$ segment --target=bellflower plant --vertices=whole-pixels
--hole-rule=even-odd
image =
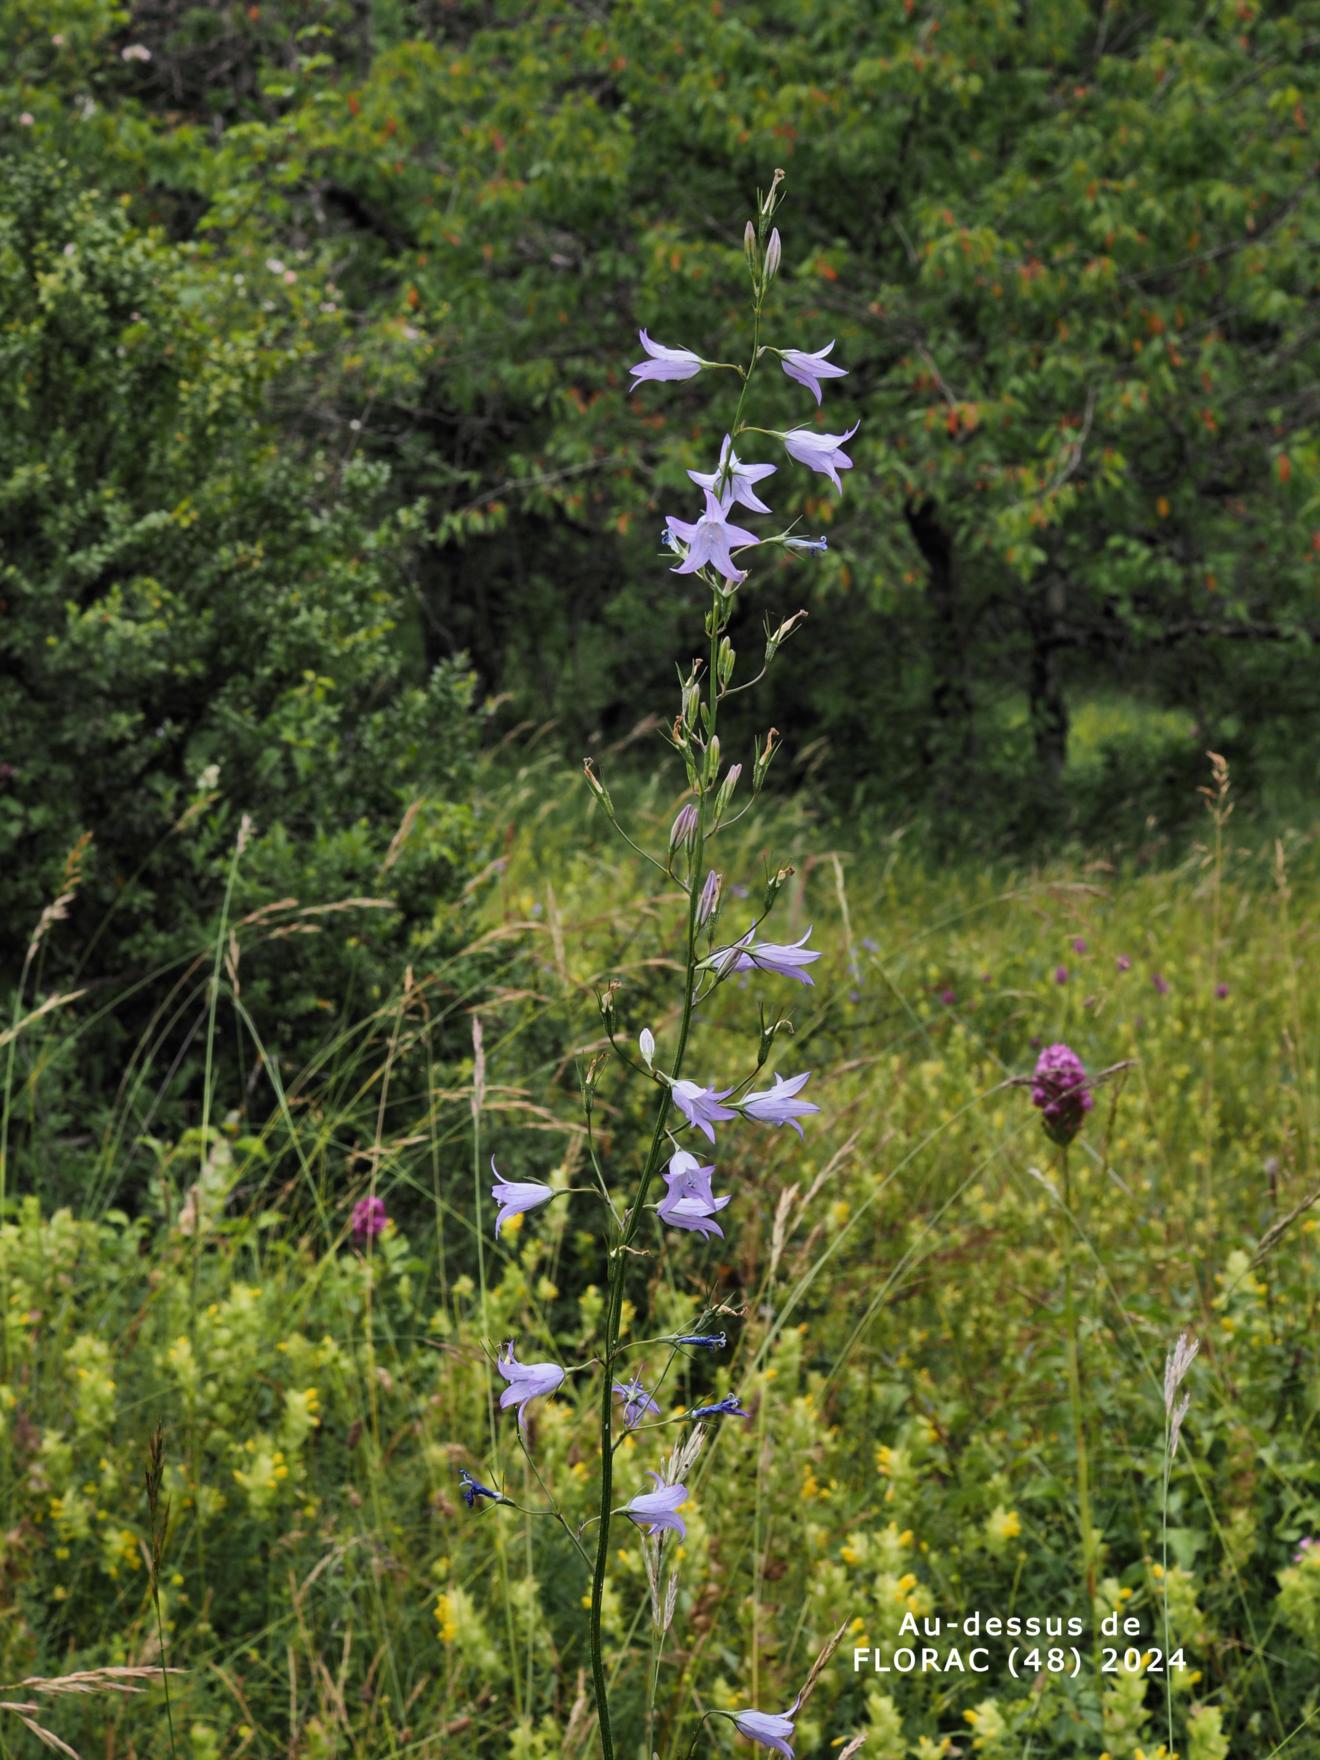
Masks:
[[[645,1290],[682,1284],[654,1271],[655,1254],[685,1254],[700,1264],[736,1192],[713,1193],[714,1168],[693,1151],[747,1120],[795,1130],[821,1107],[801,1097],[809,1070],[756,1089],[782,1020],[754,1035],[752,1053],[702,1051],[708,1082],[687,1073],[706,998],[734,972],[759,986],[814,983],[808,968],[822,957],[805,932],[795,940],[764,940],[760,932],[792,870],[780,867],[766,886],[764,909],[736,943],[714,947],[725,876],[711,858],[739,786],[738,817],[757,800],[779,741],[774,729],[758,744],[746,766],[724,760],[717,723],[739,664],[729,632],[753,562],[826,550],[826,540],[746,528],[730,518],[736,505],[761,518],[773,512],[758,492],[779,467],[752,455],[765,437],[841,490],[840,472],[853,467],[842,447],[857,433],[757,427],[744,417],[750,390],[765,356],[821,404],[822,386],[846,375],[830,358],[835,342],[813,352],[761,341],[767,296],[786,259],[773,217],[782,197],[779,171],[742,239],[753,295],[745,366],[708,358],[694,347],[662,345],[640,330],[644,358],[631,368],[630,395],[644,385],[735,375],[737,401],[712,430],[723,437],[710,467],[687,472],[703,503],[668,512],[662,528],[671,592],[687,594],[704,627],[704,656],[680,671],[678,714],[665,719],[667,741],[681,768],[680,802],[662,853],[649,856],[621,826],[609,791],[589,758],[584,778],[609,822],[678,889],[682,924],[671,957],[681,975],[676,1014],[665,1023],[663,1049],[645,1022],[620,1022],[614,982],[598,998],[610,1051],[594,1061],[581,1082],[588,1137],[602,1239],[604,1311],[587,1362],[568,1368],[553,1361],[521,1363],[508,1343],[494,1364],[506,1384],[498,1405],[518,1410],[517,1434],[549,1505],[523,1513],[552,1516],[567,1532],[589,1573],[587,1644],[601,1760],[653,1751],[655,1693],[676,1608],[689,1475],[708,1436],[716,1448],[723,1419],[748,1417],[736,1394],[663,1415],[657,1394],[675,1357],[728,1349],[729,1338],[709,1322],[727,1309],[713,1296],[685,1330],[645,1341],[668,1351],[668,1363],[643,1386],[624,1335],[624,1312]],[[599,1421],[592,1517],[574,1526],[530,1458],[527,1407],[558,1390],[569,1373],[592,1376]],[[634,1726],[616,1728],[608,1677],[620,1659],[604,1645],[601,1620],[621,1516],[639,1530],[651,1604],[653,1634],[645,1709]],[[619,1164],[635,1170],[630,1185],[603,1164],[590,1128],[595,1094],[612,1069],[620,1081],[649,1084],[652,1110],[646,1139]],[[496,1227],[561,1195],[541,1183],[503,1180],[492,1163]],[[792,1721],[801,1699],[786,1713],[726,1713],[744,1735],[791,1759]],[[637,1454],[654,1486],[617,1505],[613,1463],[621,1447]],[[805,616],[769,620],[759,679]],[[671,1453],[645,1464],[655,1429],[682,1424]],[[512,1503],[463,1474],[463,1500]],[[730,895],[747,898],[749,888],[731,879]],[[692,1708],[698,1731],[711,1713]]]

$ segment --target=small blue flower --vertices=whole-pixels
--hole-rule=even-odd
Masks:
[[[465,1503],[469,1509],[474,1508],[480,1498],[485,1498],[495,1503],[503,1503],[508,1501],[502,1494],[487,1487],[474,1479],[466,1469],[460,1468],[459,1473],[461,1494]]]
[[[612,1391],[624,1400],[624,1417],[627,1428],[633,1429],[647,1413],[660,1413],[659,1403],[645,1389],[639,1379],[634,1379],[627,1383],[613,1382]]]
[[[817,539],[799,538],[788,538],[784,540],[785,547],[820,554],[828,551],[828,539],[823,535]]]
[[[673,1338],[674,1343],[715,1350],[726,1348],[728,1343],[727,1335],[723,1331],[713,1334],[677,1335]]]
[[[741,1407],[738,1396],[731,1395],[716,1403],[693,1408],[684,1415],[691,1419],[728,1415],[732,1415],[746,1418],[752,1415]]]

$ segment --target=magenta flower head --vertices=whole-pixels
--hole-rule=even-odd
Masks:
[[[498,1239],[503,1223],[511,1216],[525,1212],[555,1197],[553,1188],[540,1182],[513,1182],[502,1180],[492,1155],[491,1168],[496,1177],[496,1182],[491,1189],[491,1197],[501,1205],[495,1224],[495,1234]]]
[[[799,1100],[797,1096],[810,1078],[810,1071],[799,1076],[787,1079],[773,1076],[773,1088],[748,1096],[741,1104],[741,1109],[745,1115],[776,1127],[789,1123],[801,1138],[803,1133],[798,1118],[818,1113],[821,1109],[812,1103]]]
[[[670,572],[693,573],[704,566],[713,565],[726,582],[740,583],[746,572],[739,570],[732,560],[731,547],[756,546],[761,540],[751,531],[728,523],[723,508],[708,488],[705,492],[706,510],[697,522],[686,522],[669,515],[667,526],[668,533],[686,546],[686,555]]]
[[[1069,976],[1068,968],[1064,965],[1060,964],[1055,970],[1054,976],[1056,984],[1064,985],[1068,982]]]
[[[623,1513],[652,1535],[665,1530],[675,1530],[682,1539],[686,1533],[685,1521],[676,1511],[687,1499],[687,1489],[682,1483],[666,1486],[657,1472],[649,1471],[656,1484],[657,1490],[639,1494],[623,1507]]]
[[[1221,981],[1215,985],[1215,995],[1218,1000],[1226,1000],[1230,993],[1229,985],[1225,982]]]
[[[1152,975],[1152,983],[1154,988],[1158,994],[1163,995],[1167,994],[1170,988],[1169,981],[1158,971]]]
[[[827,476],[839,490],[842,486],[838,474],[839,470],[852,468],[852,462],[841,449],[857,430],[860,423],[856,423],[843,434],[821,433],[811,429],[798,428],[780,435],[789,455],[810,468]]]
[[[673,1101],[689,1122],[702,1132],[713,1145],[715,1141],[713,1124],[736,1117],[736,1112],[720,1104],[733,1090],[716,1091],[711,1087],[703,1088],[694,1082],[685,1079],[673,1082],[671,1090]]]
[[[1123,953],[1116,957],[1116,968],[1119,973],[1123,973],[1131,969],[1131,958]]]
[[[803,968],[820,957],[820,950],[807,950],[805,944],[812,931],[810,926],[796,944],[780,944],[753,941],[754,930],[749,930],[742,940],[732,946],[718,950],[702,963],[723,975],[754,968],[792,979],[813,986],[814,980]]]
[[[632,367],[633,380],[629,388],[629,394],[643,381],[676,381],[689,379],[697,374],[704,364],[701,358],[692,351],[684,348],[671,348],[652,342],[644,328],[639,334],[643,349],[650,358]]]
[[[525,1428],[527,1404],[533,1399],[555,1392],[565,1379],[565,1369],[553,1363],[522,1364],[516,1361],[511,1340],[505,1345],[503,1354],[497,1359],[497,1367],[501,1375],[509,1384],[501,1395],[499,1404],[502,1410],[514,1405],[518,1406],[518,1422],[520,1427]]]
[[[790,1741],[794,1734],[793,1720],[799,1705],[796,1701],[784,1714],[773,1714],[753,1709],[732,1715],[732,1720],[740,1733],[788,1760],[796,1760]]]
[[[679,1150],[671,1157],[668,1169],[664,1175],[668,1188],[665,1198],[657,1205],[657,1216],[668,1225],[697,1232],[706,1237],[713,1235],[723,1237],[723,1230],[711,1219],[730,1202],[730,1194],[716,1199],[712,1193],[713,1164],[703,1166],[687,1151]]]
[[[1087,941],[1084,937],[1078,936],[1073,939],[1072,943],[1073,951],[1079,955],[1084,955],[1088,950],[1088,945]]]
[[[635,1379],[627,1383],[613,1382],[612,1391],[624,1400],[624,1417],[627,1428],[632,1430],[647,1413],[659,1413],[661,1408],[658,1403],[645,1389],[639,1380]]]
[[[372,1195],[359,1200],[354,1206],[351,1216],[351,1224],[354,1240],[360,1245],[382,1234],[388,1219],[385,1203],[379,1196]]]
[[[1093,1099],[1082,1062],[1066,1044],[1058,1043],[1045,1048],[1038,1058],[1032,1080],[1031,1102],[1041,1110],[1044,1127],[1051,1140],[1062,1146],[1069,1144],[1080,1130],[1085,1113],[1093,1107]]]
[[[715,472],[703,473],[689,470],[688,476],[694,483],[715,495],[721,507],[726,510],[736,501],[752,511],[767,513],[773,511],[755,494],[754,485],[775,472],[776,467],[764,464],[748,464],[741,461],[733,450],[731,436],[725,434],[718,464]]]
[[[1299,1564],[1306,1562],[1310,1562],[1313,1556],[1320,1562],[1320,1550],[1315,1539],[1309,1535],[1301,1539],[1293,1555],[1293,1564]]]
[[[789,378],[803,385],[812,392],[819,406],[821,402],[820,379],[846,376],[846,370],[830,363],[826,360],[836,343],[832,340],[826,347],[813,353],[793,349],[779,350],[783,370]]]

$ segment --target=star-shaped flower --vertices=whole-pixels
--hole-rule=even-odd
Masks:
[[[739,582],[745,577],[732,561],[731,546],[752,547],[760,542],[756,534],[727,522],[724,509],[711,491],[705,489],[705,512],[697,522],[684,522],[671,515],[666,522],[669,533],[687,546],[687,555],[670,572],[693,573],[703,566],[713,565],[726,581]]]

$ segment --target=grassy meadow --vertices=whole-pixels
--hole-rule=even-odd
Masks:
[[[723,1241],[642,1228],[624,1309],[625,1341],[666,1416],[737,1393],[748,1416],[719,1419],[690,1471],[673,1624],[656,1646],[641,1534],[620,1520],[603,1613],[619,1752],[667,1760],[753,1750],[710,1710],[790,1706],[826,1640],[846,1631],[797,1717],[797,1756],[913,1760],[947,1756],[1214,1760],[1317,1753],[1320,1545],[1316,1445],[1316,1044],[1314,835],[1257,833],[1210,795],[1200,842],[1159,862],[1086,860],[1028,871],[924,861],[900,833],[817,818],[804,795],[762,806],[728,837],[723,922],[736,936],[741,893],[791,863],[774,928],[823,949],[810,990],[755,972],[720,987],[688,1064],[705,1081],[740,1036],[753,1060],[760,1001],[793,1017],[767,1067],[812,1072],[806,1133],[739,1130],[720,1140]],[[599,1389],[589,1366],[604,1304],[595,1205],[572,1195],[492,1231],[490,1157],[504,1177],[584,1187],[593,1148],[609,1178],[631,1179],[648,1108],[647,1082],[612,1065],[598,1074],[587,1141],[578,1082],[605,1042],[595,992],[616,978],[620,1042],[671,1037],[681,897],[619,842],[559,759],[506,751],[488,760],[478,811],[496,855],[467,889],[463,957],[409,973],[294,1073],[263,1057],[225,925],[194,988],[211,1098],[247,1071],[243,1106],[169,1142],[151,1134],[151,1095],[168,1080],[145,1040],[114,1120],[80,1147],[86,1202],[54,1206],[27,1165],[0,1235],[5,1481],[3,1666],[0,1753],[39,1752],[34,1725],[88,1756],[458,1756],[569,1760],[594,1752],[585,1629],[590,1574],[573,1529],[589,1522]],[[1008,1640],[989,1639],[986,1671],[893,1668],[903,1644],[972,1644],[904,1635],[903,1620],[963,1619],[1119,1615],[1133,1639],[1082,1641],[1076,1679],[1042,1650],[1012,1678]],[[80,1043],[82,1004],[20,1019],[7,1035],[6,1141],[17,1144]],[[1023,1085],[1040,1047],[1064,1039],[1103,1080],[1064,1170]],[[523,1451],[492,1360],[508,1337],[524,1359],[587,1366],[530,1409]],[[1199,1338],[1187,1414],[1165,1494],[1165,1357],[1184,1328]],[[634,836],[662,849],[676,801],[639,782],[614,791]],[[658,1450],[646,1434],[624,1436],[616,1458],[616,1501],[644,1489]],[[564,1523],[460,1497],[460,1469],[534,1511],[553,1489]],[[77,1693],[29,1679],[162,1663],[179,1669],[161,1684],[102,1674]],[[483,1060],[436,1061],[436,1039],[480,1018]],[[376,1238],[354,1242],[350,1210],[366,1194],[381,1197],[391,1221]],[[720,1353],[645,1342],[705,1326],[728,1331]],[[131,1207],[116,1192],[119,1165],[149,1169]],[[1183,1657],[1168,1679],[1148,1667],[1153,1649]],[[143,1483],[162,1426],[156,1489]],[[1078,1521],[1083,1471],[1092,1538]]]

